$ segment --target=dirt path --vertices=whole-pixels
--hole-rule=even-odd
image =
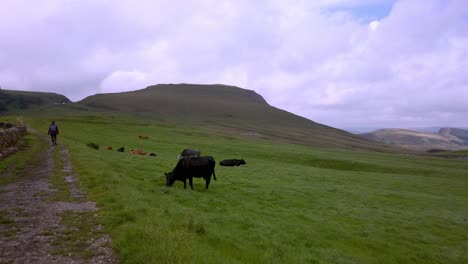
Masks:
[[[110,237],[101,230],[101,226],[96,223],[97,209],[95,203],[87,200],[84,192],[77,184],[79,179],[77,174],[73,172],[68,151],[63,144],[55,147],[50,146],[47,150],[36,157],[23,169],[15,172],[7,169],[0,177],[6,177],[10,174],[16,173],[11,183],[0,186],[0,263],[118,263],[117,257],[112,251]]]

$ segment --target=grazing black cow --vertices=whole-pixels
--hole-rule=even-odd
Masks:
[[[219,163],[222,166],[238,166],[247,164],[244,159],[226,159],[228,160],[224,160]]]
[[[200,178],[204,178],[206,182],[206,189],[208,189],[211,179],[211,175],[213,175],[215,181],[216,177],[214,169],[215,167],[215,161],[213,157],[209,156],[204,157],[184,157],[180,159],[175,167],[172,172],[165,173],[166,177],[166,186],[172,186],[176,180],[183,181],[184,183],[184,188],[186,188],[186,179],[188,178],[191,189],[193,190],[193,177]]]
[[[180,155],[179,154],[179,159],[182,159],[184,157],[200,157],[200,153],[201,154],[199,150],[189,149],[184,149]]]
[[[124,147],[121,147],[116,151],[120,152],[124,152]]]

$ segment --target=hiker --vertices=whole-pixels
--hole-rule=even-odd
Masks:
[[[57,125],[56,126],[55,121],[52,121],[49,127],[48,133],[51,137],[52,145],[57,145],[57,134],[59,134],[59,129]]]

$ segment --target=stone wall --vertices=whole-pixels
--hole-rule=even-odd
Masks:
[[[0,122],[0,153],[2,153],[7,150],[11,147],[15,146],[19,140],[20,139],[27,134],[27,130],[26,126],[22,125],[18,125],[18,126],[7,123]]]

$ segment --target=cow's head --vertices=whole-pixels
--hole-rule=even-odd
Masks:
[[[240,161],[240,165],[244,165],[247,164],[244,159],[241,159]]]
[[[176,178],[173,172],[168,172],[170,173],[165,173],[166,179],[166,186],[172,186],[176,179]]]

